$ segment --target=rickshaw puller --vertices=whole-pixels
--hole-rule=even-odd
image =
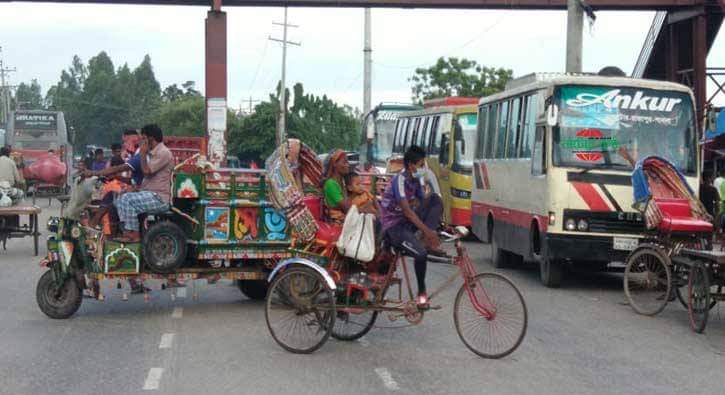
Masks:
[[[440,242],[436,230],[440,224],[443,209],[443,205],[439,196],[435,193],[425,196],[420,178],[425,176],[425,151],[417,146],[411,146],[404,155],[404,170],[393,178],[384,192],[381,205],[382,209],[382,228],[385,236],[393,247],[403,249],[409,255],[413,257],[418,288],[417,304],[424,306],[428,304],[425,280],[428,253],[439,256],[448,256],[440,248]],[[416,230],[421,232],[423,241],[419,240],[416,236]]]

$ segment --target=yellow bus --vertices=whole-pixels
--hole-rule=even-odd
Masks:
[[[481,99],[478,111],[479,137],[474,164],[474,183],[472,199],[473,231],[482,241],[491,243],[493,265],[499,267],[524,260],[539,263],[542,283],[550,288],[560,286],[563,265],[574,265],[601,270],[614,269],[639,243],[644,229],[642,217],[633,208],[633,192],[631,184],[632,162],[650,155],[659,155],[674,163],[685,175],[689,185],[697,192],[699,168],[695,112],[692,92],[685,86],[668,82],[592,75],[533,74],[511,81],[504,92]]]
[[[427,164],[434,176],[434,188],[438,189],[444,205],[444,222],[454,225],[471,226],[471,178],[477,130],[477,108],[478,98],[451,97],[425,101],[423,110],[401,113],[396,124],[391,157],[388,161],[386,172],[393,173],[402,170],[402,155],[410,145],[418,145],[428,152]]]

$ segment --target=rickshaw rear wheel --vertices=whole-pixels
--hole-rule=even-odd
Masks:
[[[244,295],[250,299],[259,301],[265,299],[269,288],[269,283],[265,280],[238,280],[238,286],[240,290]]]
[[[144,261],[153,272],[160,273],[172,273],[182,265],[186,259],[187,246],[186,241],[186,235],[180,226],[170,221],[162,221],[154,224],[144,233],[142,246]]]
[[[691,329],[697,333],[702,333],[705,329],[709,315],[709,311],[712,307],[711,302],[709,274],[705,265],[698,263],[691,267],[688,283],[688,313]]]
[[[331,334],[333,338],[343,341],[353,341],[363,337],[373,328],[380,312],[367,309],[358,314],[340,311],[338,309],[334,326]],[[382,296],[379,300],[384,300],[387,288],[382,291]],[[374,299],[371,303],[375,303]]]
[[[271,335],[278,344],[286,350],[293,353],[308,354],[317,350],[328,340],[334,327],[336,315],[334,294],[320,274],[311,269],[303,267],[292,267],[282,272],[275,277],[270,286],[266,302],[265,315],[266,322]]]
[[[623,281],[625,295],[631,307],[639,314],[650,316],[658,314],[666,307],[671,295],[672,279],[671,271],[666,259],[660,252],[653,248],[641,248],[630,255],[627,259]]]
[[[47,270],[40,278],[36,287],[36,300],[41,311],[49,317],[55,319],[66,319],[73,315],[79,308],[82,302],[82,292],[78,285],[77,281],[72,277],[65,280],[62,286],[58,287],[55,280],[55,276],[52,270]]]

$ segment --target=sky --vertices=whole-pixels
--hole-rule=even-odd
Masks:
[[[148,53],[161,86],[193,80],[199,90],[204,91],[204,20],[207,11],[206,7],[36,4],[22,3],[0,3],[0,44],[5,65],[17,68],[10,81],[15,84],[37,78],[44,92],[59,79],[61,70],[68,67],[76,53],[84,62],[105,49],[117,67],[125,63],[135,68]],[[466,57],[488,66],[511,68],[516,77],[537,71],[563,71],[565,63],[566,12],[562,11],[528,11],[372,9],[373,75],[372,104],[384,101],[408,102],[412,99],[409,79],[417,68],[432,65],[439,56]],[[363,77],[363,9],[289,8],[289,22],[300,26],[290,29],[288,39],[303,44],[288,49],[287,86],[302,81],[306,92],[330,97],[337,102],[361,108]],[[281,76],[281,46],[268,37],[282,38],[281,27],[271,24],[283,20],[283,8],[244,8],[226,7],[228,30],[228,106],[248,108],[250,100],[267,99]],[[593,29],[585,27],[583,62],[585,71],[596,71],[607,65],[616,65],[630,74],[652,21],[653,12],[598,12]],[[708,66],[725,66],[725,39],[721,33],[711,51]]]

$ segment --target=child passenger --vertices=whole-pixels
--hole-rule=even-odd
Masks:
[[[351,205],[356,205],[361,213],[368,213],[373,214],[377,217],[379,213],[379,206],[377,200],[373,194],[366,190],[362,183],[360,175],[354,172],[350,172],[347,177],[346,184],[348,195]]]

